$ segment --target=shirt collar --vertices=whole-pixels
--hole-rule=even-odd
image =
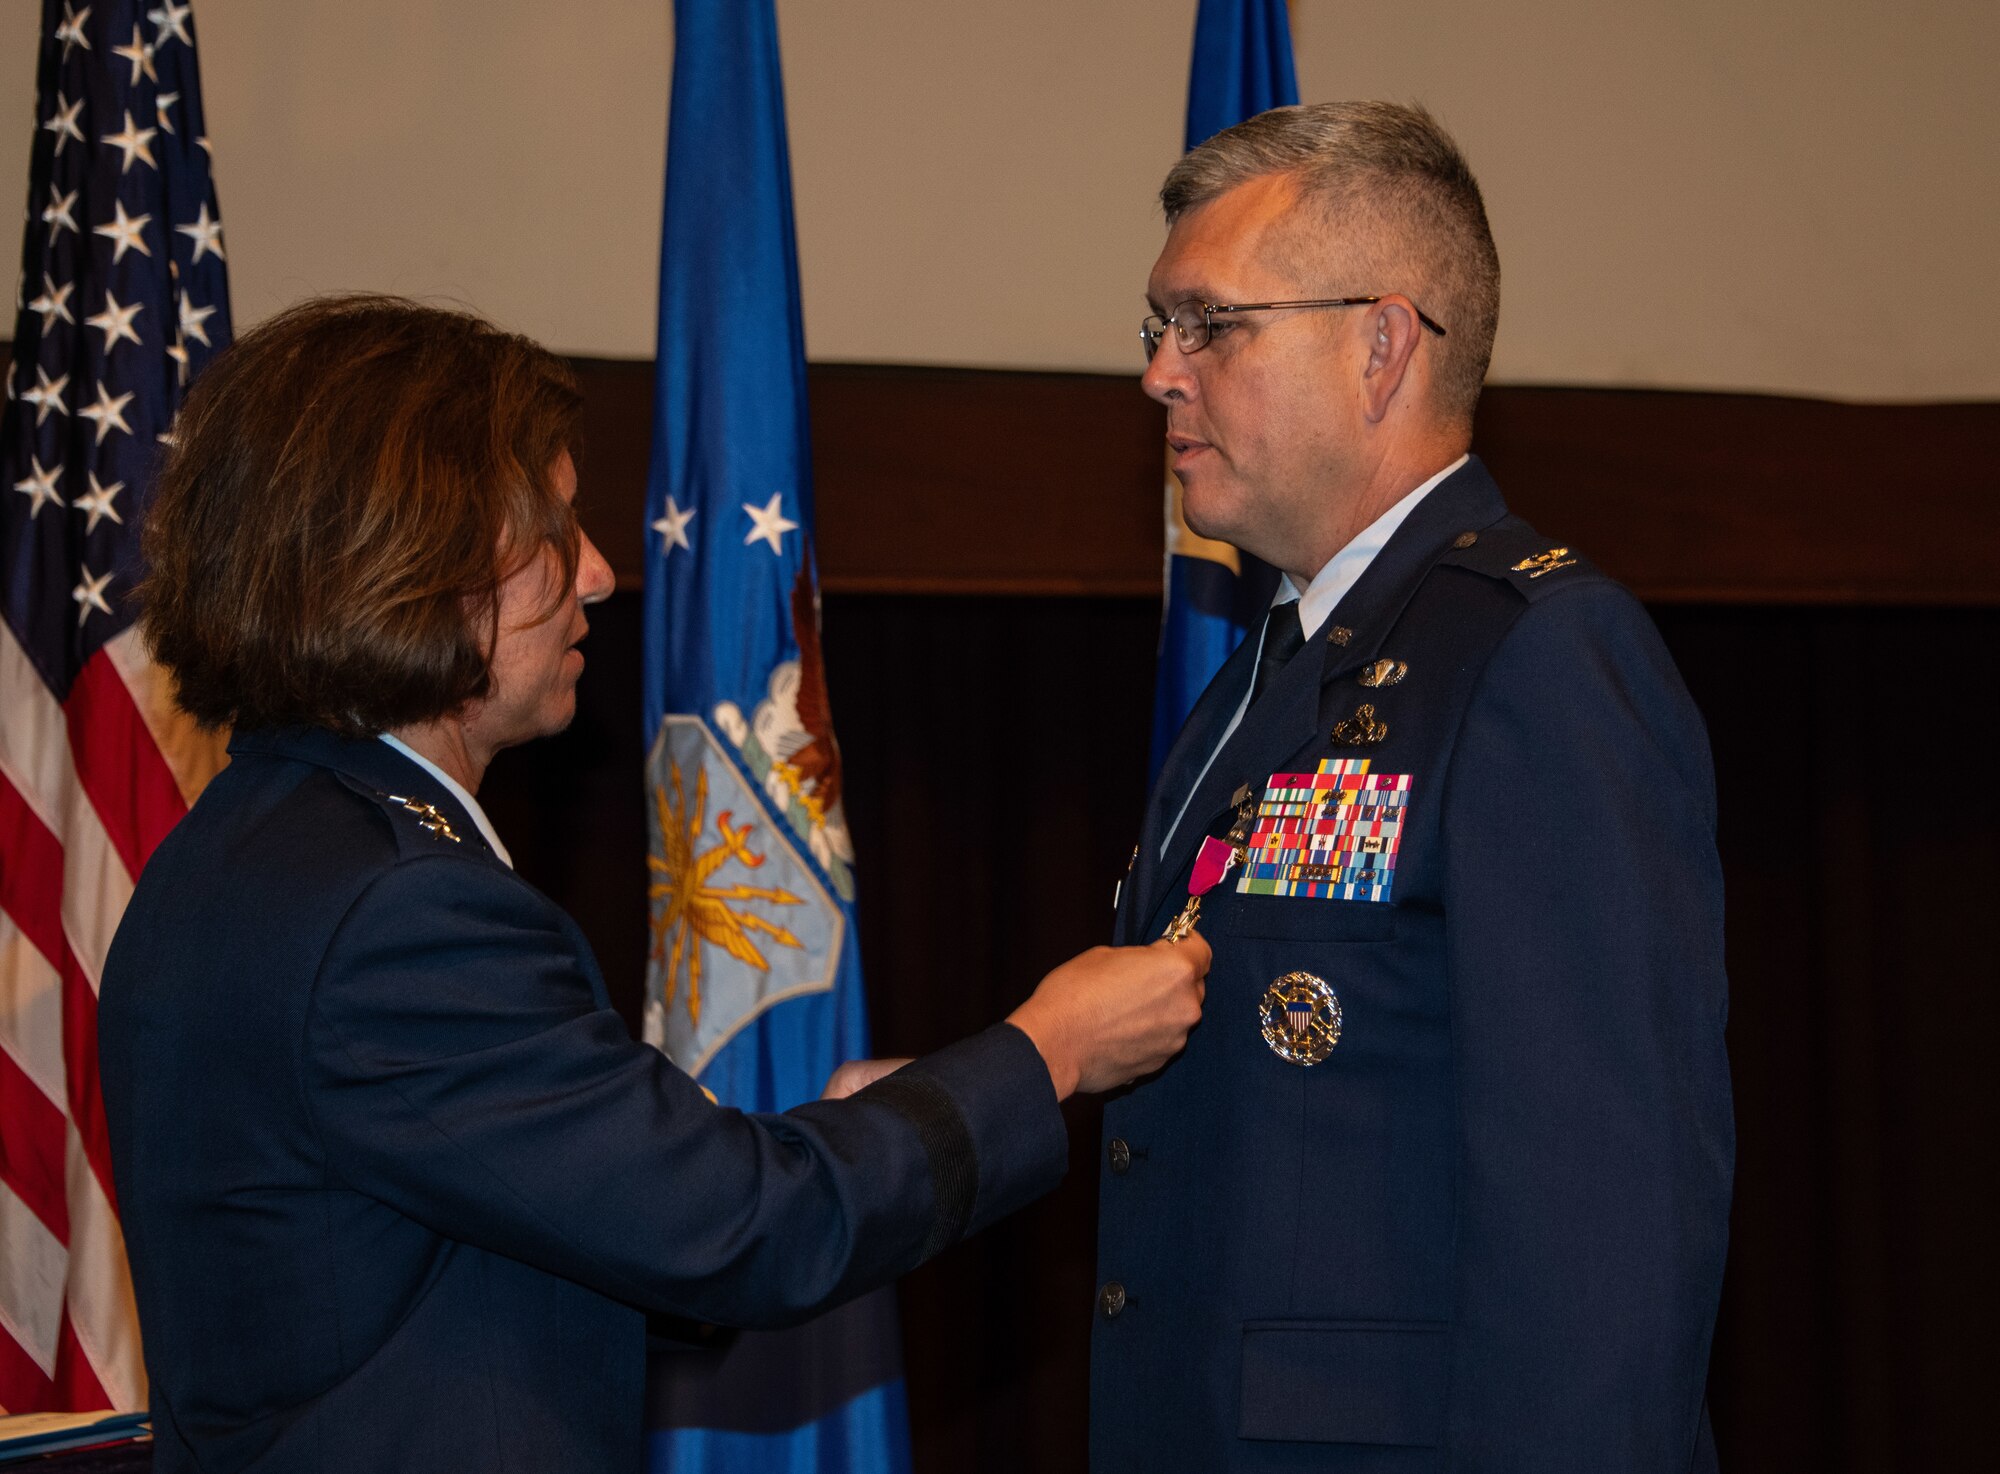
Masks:
[[[436,764],[390,733],[377,734],[381,741],[417,764],[439,781],[463,806],[496,856],[512,870],[514,864],[485,813],[471,793]]]
[[[1301,594],[1289,575],[1281,575],[1273,604],[1299,599],[1301,624],[1309,638],[1314,635],[1423,498],[1469,460],[1469,454],[1461,456],[1396,502],[1322,567]]]

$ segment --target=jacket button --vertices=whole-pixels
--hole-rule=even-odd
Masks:
[[[1113,1137],[1108,1144],[1108,1156],[1110,1169],[1113,1173],[1122,1175],[1130,1169],[1132,1153],[1128,1143],[1122,1139]]]
[[[1125,1307],[1127,1300],[1125,1288],[1119,1281],[1106,1282],[1100,1292],[1099,1299],[1099,1307],[1106,1319],[1116,1318]]]

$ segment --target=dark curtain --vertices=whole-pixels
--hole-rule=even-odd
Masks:
[[[2000,894],[2000,801],[1991,778],[2000,611],[1666,608],[1654,611],[1709,722],[1717,765],[1727,888],[1739,1162],[1730,1264],[1711,1373],[1711,1404],[1726,1468],[1773,1473],[1986,1468],[1984,1339],[2000,1302],[1979,1184],[1993,1182],[1996,1116],[1988,1055],[2000,1035],[2000,977],[1985,938]],[[1104,938],[1141,807],[1158,606],[1150,600],[828,596],[825,645],[859,863],[861,937],[878,1051],[919,1053],[1002,1017],[1054,963]],[[921,1474],[1080,1468],[1084,1457],[1098,1113],[1084,1101],[1071,1107],[1072,1173],[1055,1195],[910,1276],[901,1297],[916,1463]],[[635,1014],[645,959],[638,597],[627,592],[595,612],[578,722],[562,737],[502,756],[481,792],[523,871],[569,909],[589,932],[629,1018]]]

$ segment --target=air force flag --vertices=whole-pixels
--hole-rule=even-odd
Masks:
[[[852,860],[819,640],[804,353],[774,0],[678,0],[661,265],[655,424],[648,496],[645,701],[651,945],[644,1033],[729,1107],[778,1112],[815,1097],[837,1063],[869,1052],[852,906]],[[656,1359],[649,1387],[649,1459],[655,1471],[899,1474],[910,1465],[893,1299],[885,1290],[790,1332],[741,1334],[721,1352],[675,1353]]]

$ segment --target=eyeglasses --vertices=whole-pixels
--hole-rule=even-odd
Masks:
[[[1219,315],[1270,311],[1284,309],[1336,308],[1377,303],[1385,299],[1379,295],[1357,297],[1227,305],[1208,303],[1195,299],[1178,304],[1169,318],[1153,314],[1142,319],[1141,336],[1146,358],[1151,361],[1171,325],[1180,353],[1192,354],[1208,346],[1215,329],[1214,319]],[[1446,329],[1416,308],[1416,317],[1423,327],[1441,337],[1446,336]]]

